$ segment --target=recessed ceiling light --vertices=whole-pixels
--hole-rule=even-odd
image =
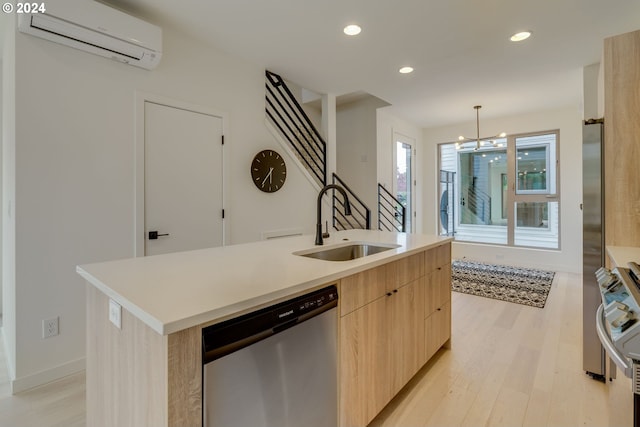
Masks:
[[[414,70],[413,68],[409,66],[406,66],[399,69],[399,72],[403,74],[407,74],[413,72]]]
[[[510,40],[516,42],[525,40],[531,36],[531,32],[527,31],[523,31],[515,34],[510,37]]]
[[[344,33],[351,36],[358,35],[361,31],[362,30],[360,26],[353,24],[346,26],[343,30]]]

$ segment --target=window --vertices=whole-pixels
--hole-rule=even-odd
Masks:
[[[414,139],[395,133],[395,151],[393,156],[395,165],[395,179],[393,185],[393,191],[396,197],[405,209],[405,232],[413,232],[413,219],[415,215],[413,185],[414,181],[413,172],[413,151]]]
[[[535,134],[516,135],[481,145],[477,150],[475,144],[457,149],[454,143],[439,145],[441,174],[446,173],[455,178],[453,186],[454,196],[447,194],[449,203],[443,207],[440,193],[440,218],[446,217],[453,225],[456,240],[507,245],[559,249],[559,239],[558,156],[558,131]],[[452,224],[441,224],[441,232],[451,234]],[[447,216],[442,213],[447,209]],[[443,186],[439,184],[441,193]]]

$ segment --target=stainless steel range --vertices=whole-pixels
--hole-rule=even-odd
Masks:
[[[624,374],[632,380],[632,386],[634,397],[634,427],[640,427],[640,266],[634,262],[629,262],[627,268],[618,267],[612,270],[601,268],[597,270],[596,274],[602,301],[596,315],[596,328],[598,336],[609,357]]]

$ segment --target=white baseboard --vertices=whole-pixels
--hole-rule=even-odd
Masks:
[[[86,366],[86,358],[80,358],[56,367],[15,379],[11,383],[11,390],[12,394],[19,393],[48,383],[85,370]]]

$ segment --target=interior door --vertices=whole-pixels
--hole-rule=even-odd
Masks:
[[[181,108],[145,101],[144,108],[144,209],[145,255],[149,255],[219,246],[223,244],[223,162],[222,149],[223,122],[221,117]]]
[[[405,232],[413,232],[413,219],[415,218],[414,199],[414,191],[413,191],[415,180],[413,170],[413,150],[414,140],[398,133],[394,134],[395,145],[393,154],[395,170],[393,186],[393,192],[398,199],[405,208]]]

